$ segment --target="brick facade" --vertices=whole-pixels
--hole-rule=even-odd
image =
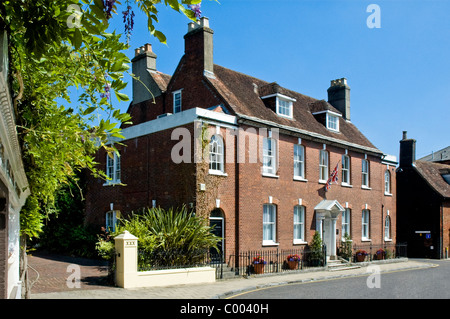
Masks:
[[[210,28],[201,26],[186,35],[186,52],[163,92],[153,103],[146,101],[130,105],[129,112],[132,116],[134,124],[123,131],[126,138],[118,148],[121,154],[121,182],[126,185],[105,186],[105,181],[91,179],[87,195],[87,223],[105,225],[105,213],[111,209],[110,204],[124,215],[141,208],[155,204],[166,208],[186,204],[202,216],[208,217],[219,209],[224,218],[224,243],[227,254],[237,250],[282,249],[301,247],[310,242],[318,226],[315,207],[324,200],[337,201],[343,208],[351,211],[350,234],[354,244],[368,244],[381,245],[396,242],[396,216],[395,161],[386,161],[382,152],[377,149],[346,119],[340,118],[340,132],[336,133],[327,129],[322,111],[340,115],[339,111],[324,101],[319,101],[266,82],[214,65],[212,72],[208,69],[213,52],[207,52],[209,45],[204,45],[205,37],[213,36]],[[222,174],[210,173],[208,163],[195,163],[194,158],[198,122],[208,128],[207,143],[215,133],[223,138],[224,146],[224,169]],[[267,130],[276,133],[276,172],[272,177],[262,173],[263,137],[268,135]],[[180,141],[177,136],[172,141],[172,134],[176,128],[185,128],[190,134],[190,163],[175,164],[171,153]],[[263,243],[263,204],[272,204],[276,206],[275,239],[272,244]],[[324,182],[319,182],[319,151],[325,148],[329,157],[328,171],[329,176],[338,163],[338,182],[327,191]],[[303,180],[294,180],[294,145],[300,142],[305,151],[305,175]],[[297,204],[305,208],[303,243],[294,242],[294,208]],[[292,120],[277,116],[276,99],[279,95],[293,102]],[[342,185],[341,164],[344,153],[350,157],[350,185]],[[160,114],[173,113],[173,91],[182,90],[182,112],[157,119]],[[370,210],[369,237],[366,241],[362,239],[362,209]],[[362,187],[361,169],[363,159],[369,162],[369,188]],[[342,239],[342,213],[336,219],[336,244]],[[96,157],[101,169],[105,169],[106,155],[101,149]],[[384,194],[385,170],[390,172],[390,194]],[[385,222],[389,212],[390,223],[389,239],[385,238]],[[313,106],[317,116],[312,115]]]

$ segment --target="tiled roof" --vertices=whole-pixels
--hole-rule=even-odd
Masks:
[[[166,91],[168,85],[171,79],[171,76],[158,71],[156,72],[151,72],[151,75],[154,80],[158,86],[161,91]]]
[[[450,198],[450,184],[447,183],[442,176],[444,174],[450,174],[450,165],[436,163],[419,160],[415,161],[415,166],[418,172],[429,184],[432,188],[442,196],[446,198]]]
[[[205,77],[223,98],[235,114],[258,119],[303,131],[307,131],[326,138],[330,138],[335,141],[338,140],[367,148],[377,153],[381,153],[352,123],[341,118],[340,121],[340,132],[334,132],[329,130],[311,114],[319,110],[330,110],[339,113],[333,106],[322,100],[318,100],[291,90],[281,87],[275,82],[271,83],[222,67],[218,65],[214,65],[214,77]],[[293,119],[278,116],[272,109],[266,107],[260,96],[265,96],[276,93],[280,93],[296,100],[293,103]]]

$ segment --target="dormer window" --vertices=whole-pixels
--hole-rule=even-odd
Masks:
[[[267,95],[260,97],[268,107],[277,113],[277,115],[291,119],[293,118],[293,102],[296,102],[296,99],[290,97],[280,93],[275,93]]]
[[[339,124],[340,120],[339,118],[343,115],[331,105],[324,100],[320,100],[312,103],[309,105],[311,113],[315,118],[319,122],[323,125],[329,130],[335,132],[340,132],[340,126]]]
[[[326,125],[327,129],[334,131],[339,132],[339,116],[330,112],[327,112],[326,115]]]
[[[287,117],[292,118],[293,116],[293,104],[292,100],[282,99],[284,98],[277,97],[276,101],[277,107],[277,113],[278,115]]]

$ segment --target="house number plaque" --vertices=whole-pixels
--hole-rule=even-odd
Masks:
[[[130,241],[125,241],[125,247],[135,247],[136,245],[136,241],[132,240]]]

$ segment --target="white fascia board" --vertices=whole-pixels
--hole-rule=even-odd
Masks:
[[[394,155],[387,154],[383,154],[382,163],[385,164],[397,165],[398,164],[397,157]]]
[[[272,97],[278,97],[289,101],[296,102],[296,99],[279,93],[275,93],[273,94],[272,94],[261,97],[261,99],[264,99]]]
[[[193,108],[178,113],[146,122],[123,129],[121,132],[125,139],[111,138],[110,141],[111,143],[127,140],[161,131],[191,123],[197,120],[204,120],[216,123],[221,123],[232,126],[237,126],[237,120],[235,116],[217,112],[201,108]]]
[[[242,119],[251,121],[273,127],[300,134],[314,138],[326,141],[361,150],[378,154],[383,154],[379,149],[363,146],[355,143],[349,142],[335,138],[297,128],[280,124],[270,121],[260,119],[255,117],[244,115],[245,114],[236,113],[238,117]]]
[[[340,117],[341,117],[343,116],[339,113],[337,113],[333,111],[327,110],[322,110],[324,111],[320,111],[312,113],[312,115],[315,115],[325,113]]]

